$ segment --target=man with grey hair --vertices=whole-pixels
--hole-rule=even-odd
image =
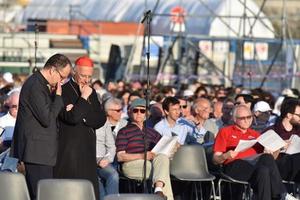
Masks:
[[[100,200],[104,199],[104,195],[115,194],[119,192],[119,176],[117,171],[115,168],[114,160],[116,152],[115,139],[119,130],[127,125],[127,121],[125,119],[121,119],[122,109],[122,101],[116,98],[112,97],[105,101],[104,106],[104,111],[105,109],[107,119],[105,124],[100,128],[96,130],[96,148],[97,166],[98,164],[97,173],[99,178],[100,192]]]
[[[198,130],[193,132],[193,135],[189,135],[188,139],[194,139],[196,143],[200,143],[200,144],[209,142],[213,142],[216,134],[217,134],[218,130],[218,128],[215,122],[211,119],[209,119],[210,113],[212,112],[212,108],[211,104],[208,99],[204,98],[199,98],[197,99],[196,99],[192,107],[194,118],[193,122],[195,123],[195,128]],[[193,143],[192,141],[188,141],[189,143]]]
[[[257,200],[270,200],[274,198],[278,199],[295,200],[296,198],[286,193],[286,189],[283,184],[281,176],[275,161],[272,155],[263,150],[262,146],[257,144],[241,152],[234,150],[241,140],[252,140],[258,138],[260,134],[254,130],[250,128],[253,118],[252,112],[247,105],[242,104],[235,107],[233,111],[233,117],[234,125],[227,126],[221,129],[217,135],[214,146],[214,152],[213,161],[217,164],[222,164],[224,168],[225,173],[234,178],[241,181],[245,181],[249,182]],[[236,192],[236,199],[238,199],[239,194]]]

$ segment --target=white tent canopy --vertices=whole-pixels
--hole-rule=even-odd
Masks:
[[[249,37],[270,38],[274,38],[274,29],[270,21],[263,13],[259,11],[259,8],[255,2],[247,0],[246,2],[246,6],[244,5],[242,0],[224,0],[218,14],[222,16],[232,16],[232,18],[218,18],[214,19],[211,25],[209,34],[210,36],[233,37],[243,37],[244,35]],[[246,13],[246,19],[243,18],[244,13]],[[245,23],[245,29],[243,28]]]
[[[118,22],[139,22],[143,16],[144,11],[150,9],[155,12],[151,23],[152,27],[152,33],[158,35],[172,34],[170,15],[172,8],[179,6],[183,8],[186,14],[185,19],[185,30],[187,34],[205,35],[227,37],[240,37],[244,35],[249,36],[268,38],[274,38],[273,28],[269,20],[261,12],[259,16],[264,18],[256,20],[253,17],[259,14],[259,7],[251,0],[246,0],[247,13],[248,19],[246,19],[246,28],[245,35],[243,31],[244,0],[63,0],[32,0],[25,9],[24,13],[20,13],[24,22],[29,19],[83,19]],[[253,26],[252,33],[249,35],[250,27]],[[222,18],[217,16],[235,16]]]

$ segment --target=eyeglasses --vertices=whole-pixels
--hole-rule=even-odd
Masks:
[[[252,119],[253,116],[251,115],[247,116],[241,117],[236,117],[236,119],[241,120],[248,120]]]
[[[63,80],[67,77],[62,76],[61,72],[57,69],[54,70],[59,74],[61,80]]]
[[[145,114],[146,110],[145,109],[141,109],[135,108],[133,109],[133,113],[137,113],[140,112],[141,114]]]
[[[93,77],[90,75],[83,75],[78,73],[78,76],[83,79],[87,79],[89,80]]]
[[[300,117],[300,114],[298,113],[292,113],[295,115],[299,117]]]
[[[209,111],[210,112],[211,111],[211,107],[202,107],[201,111]]]
[[[181,105],[179,106],[183,109],[186,109],[187,107],[187,105]]]
[[[120,112],[123,110],[121,109],[108,109],[112,111]]]

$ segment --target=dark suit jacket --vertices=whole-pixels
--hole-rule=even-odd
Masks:
[[[47,81],[39,71],[28,78],[24,84],[21,90],[19,103],[19,107],[14,133],[11,152],[13,156],[24,162],[53,166],[55,165],[57,157],[58,134],[57,117],[60,111],[63,107],[62,97],[57,95],[51,95],[49,90]]]

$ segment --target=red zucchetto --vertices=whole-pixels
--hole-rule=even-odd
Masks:
[[[81,67],[92,67],[94,66],[93,62],[90,58],[86,56],[81,56],[83,57],[79,57],[75,62],[75,65]]]

